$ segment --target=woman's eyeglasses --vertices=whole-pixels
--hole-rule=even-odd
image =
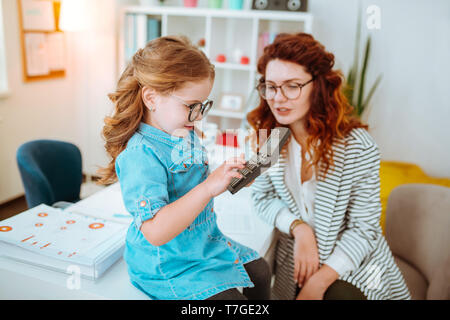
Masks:
[[[279,86],[269,83],[263,82],[259,84],[256,88],[263,99],[267,100],[271,100],[275,98],[278,88],[280,88],[282,94],[286,99],[293,100],[298,98],[301,94],[302,88],[314,80],[314,78],[302,84],[291,81],[284,83]]]
[[[188,119],[191,123],[192,122],[198,119],[200,115],[200,114],[204,116],[208,113],[211,108],[213,104],[213,100],[205,100],[202,104],[201,102],[197,102],[192,104],[187,104],[185,101],[178,97],[174,95],[170,94],[170,96],[175,98],[181,102],[184,105],[190,109]]]

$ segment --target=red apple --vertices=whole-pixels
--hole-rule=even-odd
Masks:
[[[216,61],[222,63],[226,62],[226,56],[223,54],[219,54],[218,56],[217,54]]]
[[[245,56],[242,56],[240,62],[241,64],[245,64],[245,65],[249,64],[249,57]]]

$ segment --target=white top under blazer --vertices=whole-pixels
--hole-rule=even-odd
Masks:
[[[310,226],[314,231],[314,201],[317,182],[314,171],[311,179],[301,183],[300,169],[302,165],[301,150],[301,146],[292,135],[288,145],[287,164],[284,177],[286,185],[290,191],[300,211],[300,218]],[[357,268],[348,255],[338,247],[335,247],[333,252],[324,263],[331,267],[341,276]],[[288,208],[283,208],[277,216],[276,221],[276,227],[283,232],[289,234],[289,228],[293,221],[299,217],[291,213]],[[305,153],[306,160],[309,160],[309,154]]]

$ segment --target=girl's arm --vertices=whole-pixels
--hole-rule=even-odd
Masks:
[[[243,156],[234,158],[228,160],[209,175],[207,179],[195,187],[182,197],[159,210],[153,218],[144,222],[140,229],[146,239],[153,245],[160,246],[170,241],[186,229],[195,219],[213,197],[218,195],[225,191],[232,178],[236,177],[240,179],[241,175],[233,169],[240,169],[244,168],[245,160]]]

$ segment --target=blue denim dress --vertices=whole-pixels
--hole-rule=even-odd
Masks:
[[[142,223],[151,218],[164,206],[177,200],[207,178],[209,169],[205,150],[193,130],[184,138],[175,137],[142,122],[139,128],[129,141],[126,148],[116,159],[116,171],[120,184],[125,206],[134,219],[127,232],[124,256],[132,284],[144,292],[152,299],[205,299],[228,289],[238,287],[254,287],[243,265],[258,258],[257,252],[234,241],[223,234],[217,225],[213,199],[211,200],[188,228],[166,244],[159,246],[154,246],[148,242],[140,231]]]

